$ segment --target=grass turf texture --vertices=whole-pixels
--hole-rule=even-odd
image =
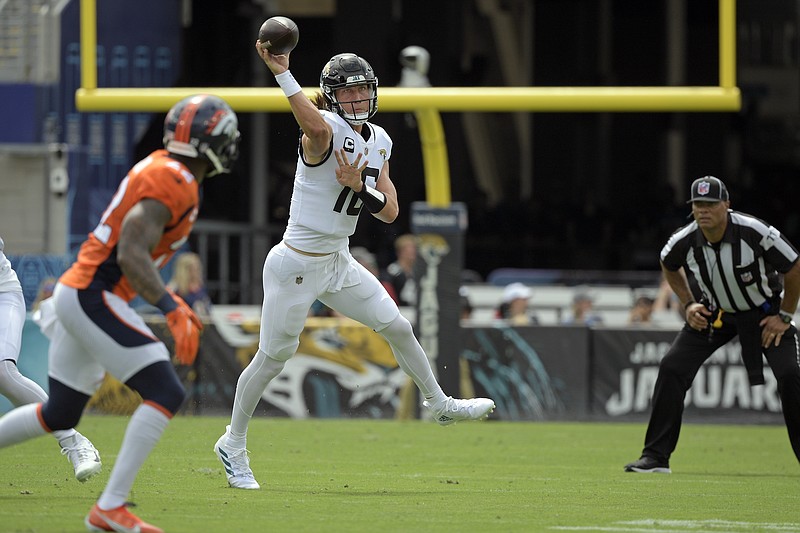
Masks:
[[[175,417],[139,475],[130,499],[138,504],[133,512],[170,532],[413,532],[648,531],[765,531],[800,532],[798,504],[800,470],[782,426],[685,425],[678,450],[672,460],[673,475],[623,473],[623,465],[639,456],[645,428],[640,424],[467,422],[443,428],[431,423],[414,421],[253,419],[248,438],[252,464],[261,491],[230,490],[212,447],[228,421],[219,417]],[[0,532],[41,532],[84,531],[83,519],[108,479],[128,419],[124,417],[86,415],[78,427],[99,449],[105,465],[101,474],[83,485],[74,480],[69,462],[60,455],[55,440],[48,436],[0,450]]]

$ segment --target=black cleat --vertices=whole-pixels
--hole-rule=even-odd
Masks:
[[[648,473],[664,473],[668,474],[672,472],[667,461],[660,461],[654,458],[646,456],[643,456],[639,459],[624,466],[625,472]]]

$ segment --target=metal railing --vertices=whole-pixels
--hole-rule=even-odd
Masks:
[[[226,305],[230,304],[249,305],[260,304],[262,299],[261,271],[264,259],[271,246],[281,238],[280,229],[273,227],[255,227],[249,224],[220,221],[199,220],[195,225],[190,240],[192,250],[199,255],[205,268],[206,286],[214,304]]]

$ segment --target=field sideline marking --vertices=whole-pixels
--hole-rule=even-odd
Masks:
[[[759,523],[711,519],[707,520],[668,520],[647,519],[643,520],[614,522],[617,524],[631,527],[607,526],[553,526],[548,529],[576,531],[586,530],[597,531],[615,531],[661,533],[681,533],[689,530],[696,533],[711,532],[719,532],[734,533],[740,531],[775,531],[783,533],[800,533],[800,523]]]

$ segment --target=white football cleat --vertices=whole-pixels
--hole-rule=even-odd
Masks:
[[[102,465],[99,455],[99,453],[90,441],[77,431],[74,435],[60,442],[62,455],[66,455],[73,466],[76,479],[80,482],[84,482],[100,472]]]
[[[260,489],[260,485],[255,479],[252,471],[249,466],[248,450],[244,448],[237,449],[231,448],[226,445],[228,435],[230,430],[230,426],[226,426],[226,432],[218,440],[215,445],[214,450],[217,456],[223,465],[229,485],[233,488],[256,490]]]
[[[435,406],[427,400],[423,402],[423,405],[430,410],[434,418],[440,425],[445,426],[453,424],[460,421],[480,420],[486,418],[495,408],[495,404],[493,400],[487,398],[457,399],[448,396],[443,404]]]

